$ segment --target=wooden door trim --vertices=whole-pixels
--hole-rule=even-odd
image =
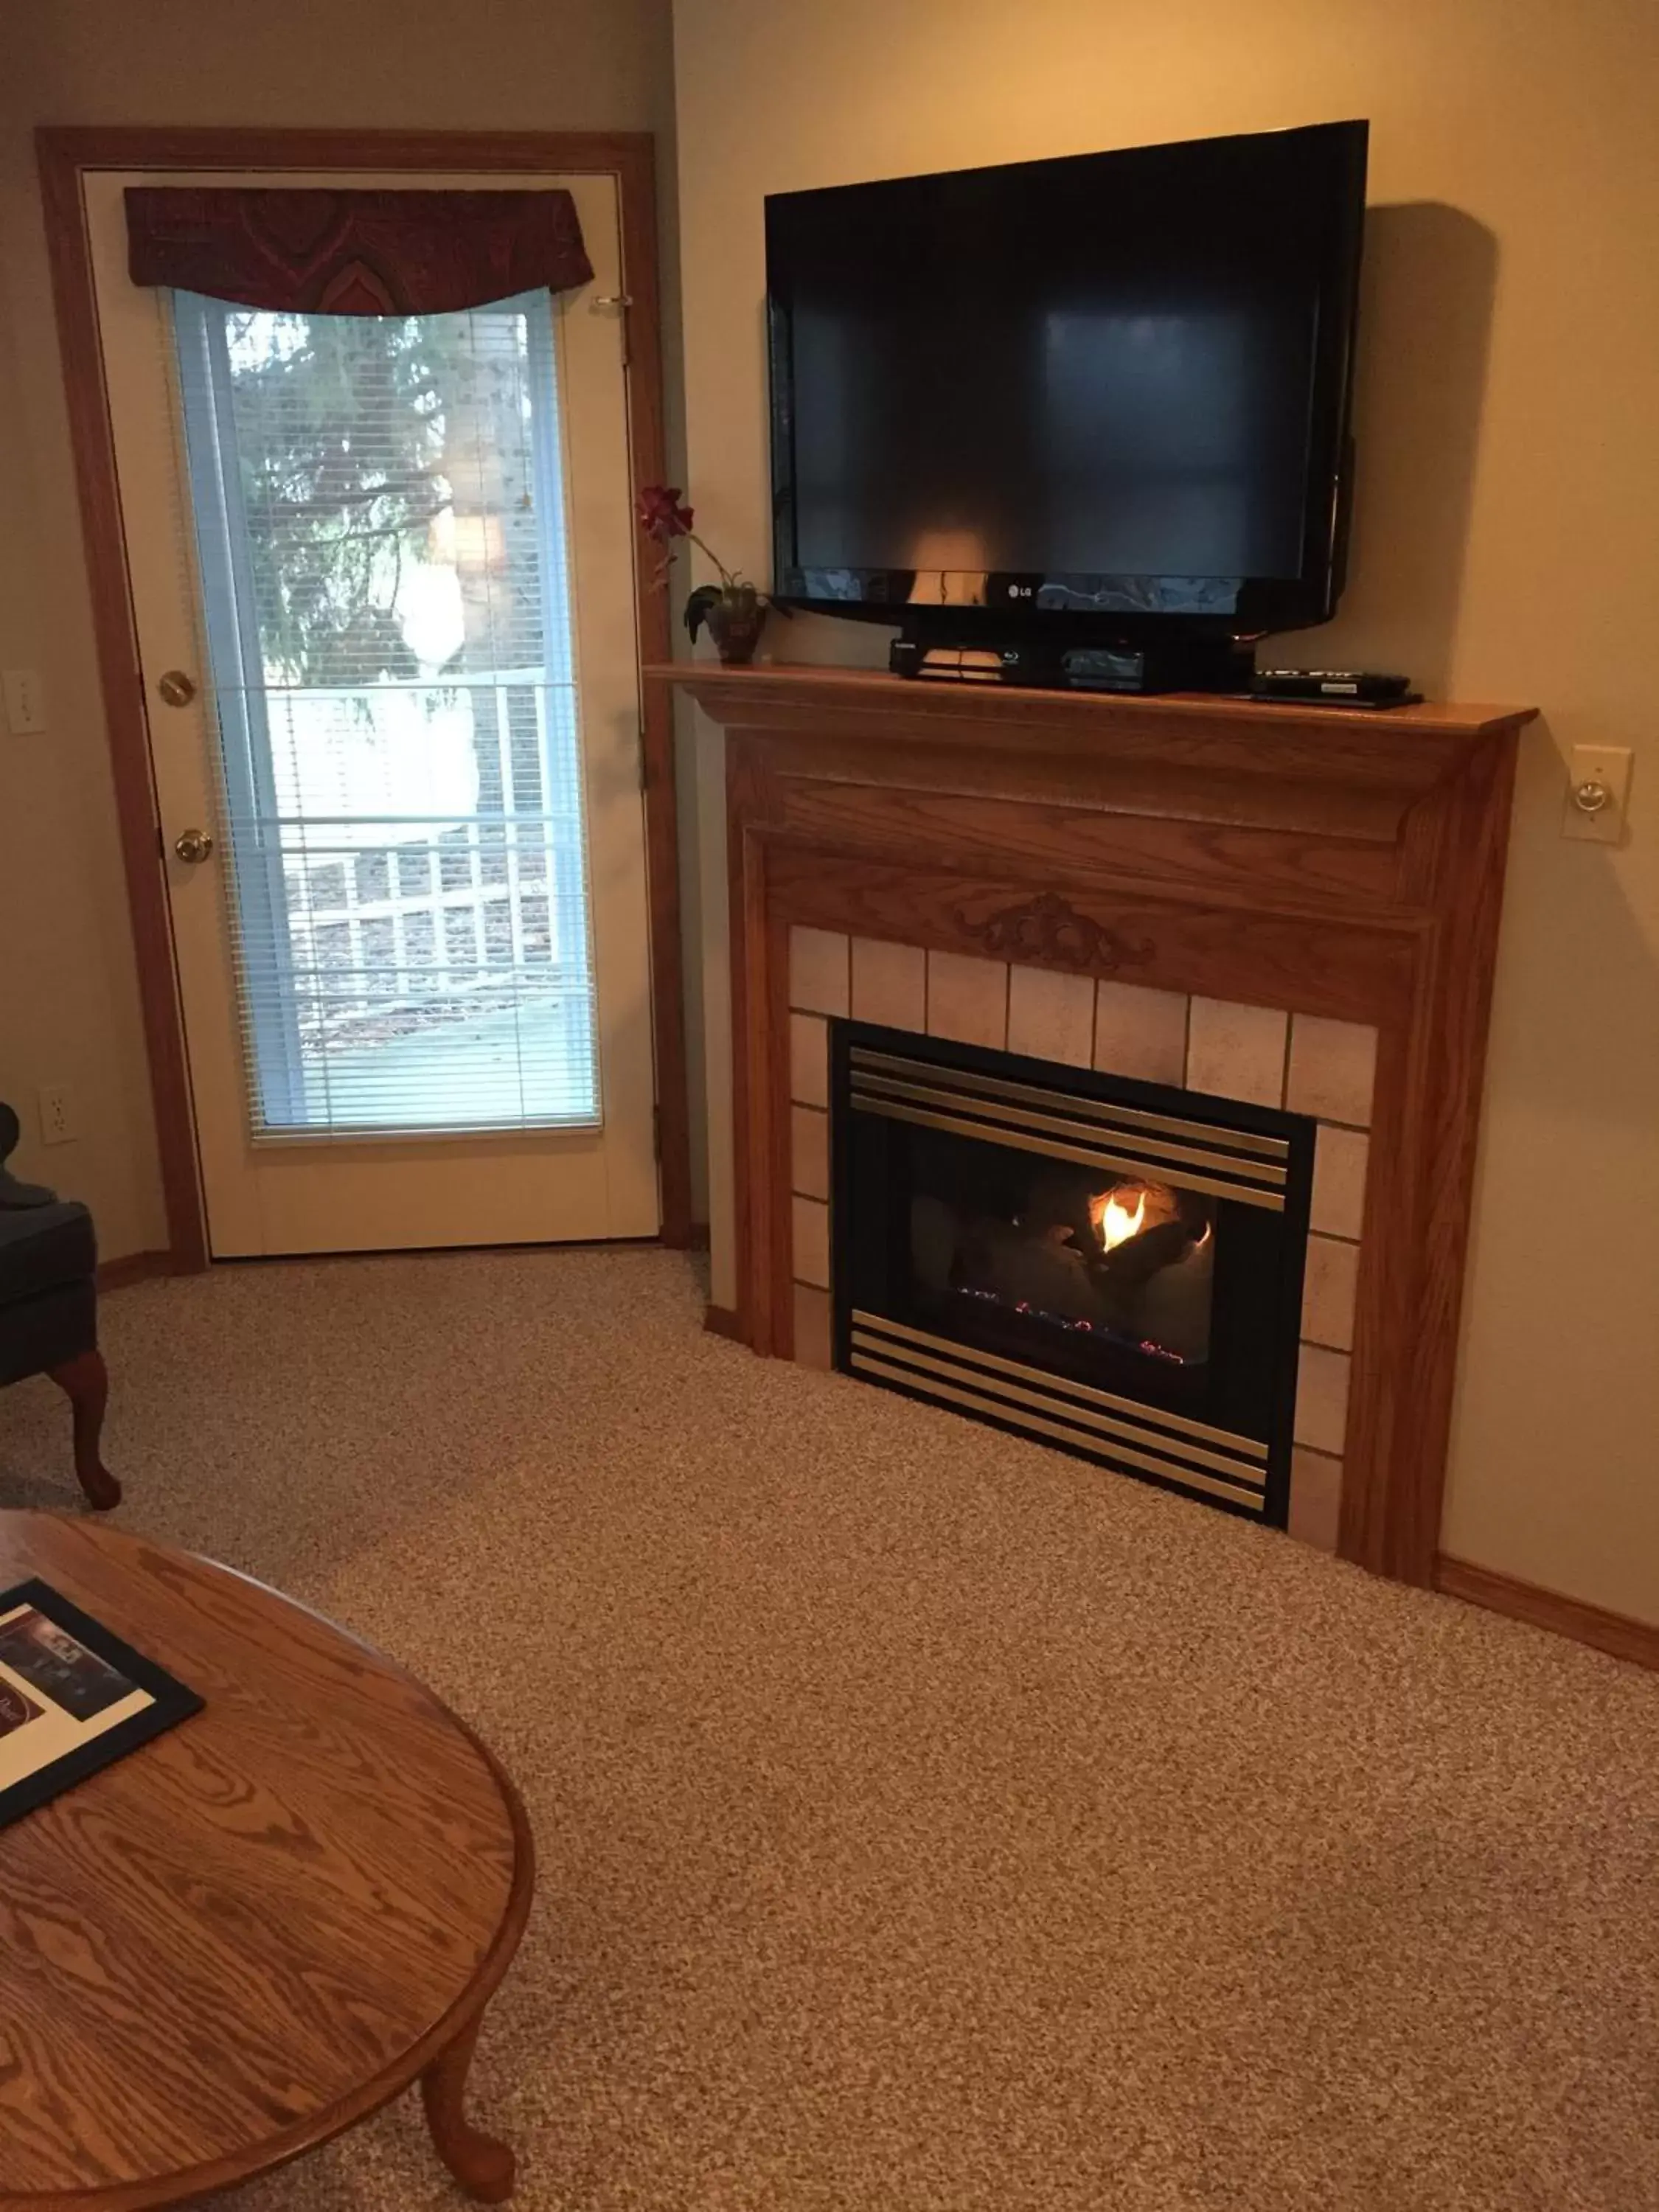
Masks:
[[[94,633],[149,1072],[172,1265],[185,1273],[208,1264],[207,1232],[149,745],[124,536],[81,179],[86,166],[42,133],[39,148],[43,203]]]
[[[160,1154],[171,1267],[184,1273],[205,1267],[210,1253],[181,1005],[102,357],[82,189],[87,173],[107,169],[345,170],[610,174],[617,183],[628,334],[629,467],[634,491],[664,477],[665,463],[653,143],[650,134],[46,126],[35,132],[46,226],[93,617]],[[672,700],[642,672],[670,654],[667,599],[652,586],[656,549],[635,526],[635,572],[650,959],[660,1164],[662,1243],[685,1247],[693,1238]]]

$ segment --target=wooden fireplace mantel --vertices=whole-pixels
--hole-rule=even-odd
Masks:
[[[1140,698],[910,682],[864,671],[687,663],[647,672],[684,687],[726,732],[739,1333],[763,1354],[789,1350],[787,928],[794,923],[1374,1024],[1380,1036],[1339,1548],[1372,1569],[1427,1585],[1437,1545],[1480,1091],[1517,733],[1534,708],[1431,705],[1382,712],[1300,707],[1192,695]]]

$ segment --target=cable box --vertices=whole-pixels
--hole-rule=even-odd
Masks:
[[[1359,670],[1267,669],[1255,672],[1249,686],[1251,696],[1262,699],[1376,708],[1419,703],[1422,696],[1413,691],[1407,676]]]
[[[908,635],[894,641],[889,650],[892,673],[925,681],[1074,690],[1127,695],[1191,691],[1236,693],[1248,688],[1252,675],[1250,649],[1226,641],[1182,637],[1149,645],[1069,646],[1046,641],[980,645],[931,642]]]

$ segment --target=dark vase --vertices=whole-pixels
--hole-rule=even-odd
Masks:
[[[768,610],[753,585],[740,585],[726,588],[707,605],[704,617],[722,663],[730,665],[746,665],[752,661],[763,632]]]

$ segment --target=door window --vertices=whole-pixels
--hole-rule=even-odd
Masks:
[[[594,986],[551,302],[543,293],[458,314],[358,318],[258,312],[180,293],[173,300],[189,474],[217,734],[251,1133],[257,1138],[597,1125],[600,1119]]]

